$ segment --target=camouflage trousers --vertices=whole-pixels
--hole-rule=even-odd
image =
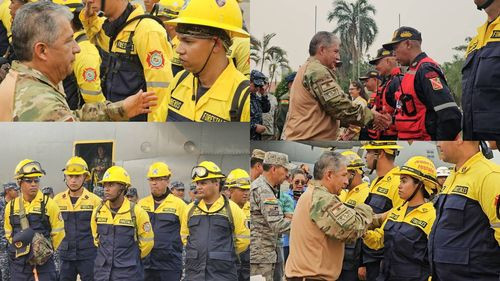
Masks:
[[[0,260],[1,276],[1,280],[6,281],[6,280],[10,280],[10,274],[9,259],[7,250],[4,246],[4,248],[0,250]]]
[[[251,276],[260,275],[264,277],[266,281],[273,281],[274,272],[274,268],[275,264],[271,263],[252,263],[251,266]]]

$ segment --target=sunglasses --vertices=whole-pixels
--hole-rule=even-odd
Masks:
[[[293,184],[300,185],[298,184],[303,185],[307,182],[301,180],[297,180],[293,182],[295,183]]]
[[[155,182],[162,181],[166,180],[165,181],[169,179],[170,178],[164,177],[156,177],[152,178],[148,178],[148,181]]]
[[[38,178],[25,178],[21,180],[24,182],[29,183],[31,184],[34,183],[39,183],[40,181],[40,179]]]

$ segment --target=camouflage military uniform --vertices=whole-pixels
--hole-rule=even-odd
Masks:
[[[250,251],[251,275],[263,275],[267,281],[273,281],[274,265],[277,261],[277,242],[281,233],[289,232],[291,221],[285,218],[278,200],[275,195],[276,190],[270,185],[264,175],[261,176],[252,182],[250,193],[251,219],[251,238]]]
[[[5,113],[0,115],[0,120],[7,121],[96,121],[123,120],[128,120],[125,112],[123,108],[123,102],[112,103],[108,101],[100,103],[85,104],[81,109],[73,111],[68,106],[62,84],[54,85],[44,74],[17,61],[14,61],[10,72],[0,86],[0,111]],[[10,103],[14,105],[12,109]]]
[[[0,216],[1,220],[0,221],[1,225],[0,230],[0,258],[1,276],[1,280],[10,280],[9,262],[7,248],[7,241],[5,237],[5,230],[3,226],[4,224],[4,218],[5,208],[6,202],[4,197],[3,196],[0,200]]]
[[[261,134],[261,139],[264,140],[271,140],[274,138],[275,126],[275,114],[277,107],[278,103],[276,98],[273,94],[269,94],[267,95],[270,105],[270,110],[267,112],[262,114],[262,124],[266,127],[265,131]]]
[[[373,212],[370,206],[363,204],[358,204],[352,208],[342,203],[339,197],[331,193],[323,186],[313,182],[314,186],[312,198],[310,218],[326,235],[348,243],[353,243],[364,234],[373,221]]]
[[[275,136],[277,140],[282,139],[282,133],[284,129],[286,118],[288,112],[289,104],[289,91],[282,96],[281,97],[276,110],[275,117]]]

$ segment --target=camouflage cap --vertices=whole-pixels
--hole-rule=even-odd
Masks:
[[[184,183],[183,183],[179,181],[173,181],[171,184],[171,189],[184,190],[185,188],[185,187]]]
[[[126,194],[126,196],[138,196],[137,189],[132,187],[130,188],[129,188]]]
[[[53,194],[54,192],[53,188],[49,186],[47,187],[42,188],[42,193],[45,194]]]
[[[252,152],[251,158],[254,158],[264,160],[265,154],[266,152],[262,150],[258,149],[254,149]]]
[[[282,153],[271,151],[265,153],[265,156],[262,164],[275,165],[281,166],[289,170],[293,170],[293,166],[288,160],[288,155]]]
[[[18,191],[20,190],[20,189],[15,182],[8,182],[4,184],[3,185],[3,190],[4,192],[10,189],[14,189]]]

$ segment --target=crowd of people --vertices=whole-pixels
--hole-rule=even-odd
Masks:
[[[29,159],[21,160],[14,170],[14,182],[3,184],[4,193],[0,205],[2,213],[1,260],[2,265],[0,279],[21,281],[78,280],[86,281],[137,280],[194,281],[203,280],[220,281],[249,280],[250,271],[249,238],[250,209],[248,199],[250,180],[248,172],[242,169],[234,169],[226,176],[216,164],[210,161],[203,161],[192,168],[189,200],[186,200],[184,183],[177,181],[170,183],[172,172],[165,162],[155,162],[149,168],[145,178],[149,184],[150,194],[140,199],[136,188],[131,188],[131,177],[123,167],[114,165],[107,169],[93,193],[84,186],[90,175],[87,163],[81,157],[73,156],[67,162],[63,170],[65,190],[54,195],[53,188],[40,188],[41,181],[46,173],[39,162]]]
[[[498,109],[499,78],[495,74],[500,66],[500,62],[495,54],[500,50],[498,44],[500,4],[498,0],[473,0],[479,10],[484,10],[488,21],[478,29],[478,34],[470,41],[462,71],[462,93],[460,107],[447,82],[445,74],[438,63],[427,55],[422,49],[423,35],[413,27],[403,26],[394,31],[391,40],[380,48],[374,58],[368,62],[375,67],[362,76],[350,81],[347,94],[341,87],[336,73],[341,61],[340,52],[341,40],[331,32],[321,31],[315,34],[309,44],[309,58],[294,72],[283,78],[289,90],[279,101],[268,91],[270,87],[263,73],[253,69],[250,77],[251,107],[251,136],[253,140],[270,139],[281,140],[455,140],[462,131],[462,138],[469,140],[500,140],[500,117]]]
[[[250,199],[251,205],[251,275],[266,281],[331,280],[353,281],[364,280],[457,280],[498,280],[500,276],[500,187],[496,183],[500,178],[500,166],[489,160],[491,151],[477,141],[438,141],[436,147],[442,160],[450,165],[436,168],[432,160],[424,156],[414,155],[399,167],[394,163],[402,147],[395,141],[369,141],[360,148],[365,151],[363,160],[354,150],[324,152],[314,164],[312,176],[304,164],[300,167],[289,163],[287,155],[279,152],[254,150],[252,155]],[[364,177],[374,173],[375,178],[371,182]]]
[[[243,23],[242,11],[237,0],[157,0],[132,3],[126,0],[3,0],[0,6],[0,121],[153,121],[246,122],[250,121],[248,81],[249,73],[250,39]]]

